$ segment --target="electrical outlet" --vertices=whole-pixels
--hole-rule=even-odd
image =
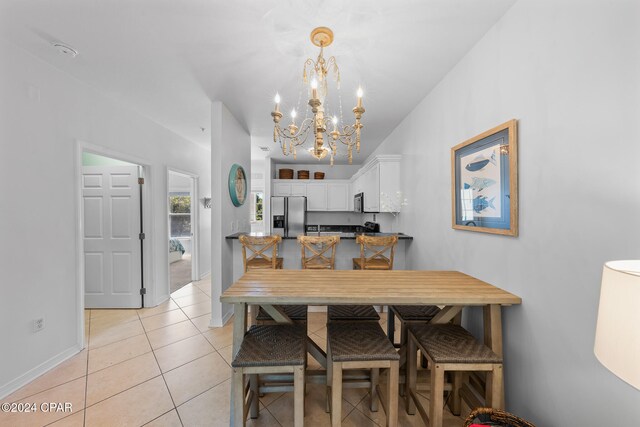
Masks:
[[[45,327],[45,321],[44,317],[36,319],[33,322],[33,328],[34,332],[38,332],[44,329]]]

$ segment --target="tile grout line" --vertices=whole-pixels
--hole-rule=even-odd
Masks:
[[[167,383],[161,368],[154,350],[153,349],[146,330],[143,324],[143,328],[145,331],[145,336],[149,344],[150,348],[159,370],[165,386],[173,405],[172,410],[175,410],[179,420],[182,426],[184,425],[182,421],[173,397],[170,389]],[[150,422],[154,420],[150,420]]]

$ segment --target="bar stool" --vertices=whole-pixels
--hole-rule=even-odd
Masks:
[[[336,248],[340,241],[340,236],[309,236],[299,235],[298,238],[301,248],[301,261],[302,269],[326,269],[335,270],[335,258]],[[329,251],[330,255],[324,255]]]
[[[353,258],[353,269],[368,270],[392,270],[395,250],[398,240],[398,235],[386,236],[374,236],[358,235],[355,242],[360,245],[360,258]],[[368,252],[372,254],[367,256]],[[388,255],[384,254],[388,251]]]
[[[443,422],[444,390],[444,374],[448,371],[454,371],[452,412],[459,412],[460,402],[461,371],[488,371],[485,399],[487,406],[500,407],[502,390],[502,358],[496,354],[489,348],[479,342],[467,331],[459,325],[451,324],[409,324],[408,329],[407,364],[407,375],[405,397],[407,414],[415,414],[416,406],[424,421],[431,427],[441,427]],[[417,398],[416,384],[417,376],[416,356],[418,348],[426,357],[429,365],[431,390],[429,412],[427,412]]]
[[[281,242],[282,238],[278,235],[266,236],[256,236],[240,235],[239,240],[242,245],[243,263],[244,271],[259,269],[283,269],[283,258],[277,258],[277,245]],[[307,311],[306,306],[282,306],[281,308],[289,318],[298,322],[307,320]],[[251,306],[251,316],[252,324],[259,322],[273,322],[273,319],[261,308],[255,306]],[[248,251],[251,253],[247,256]]]
[[[386,409],[387,426],[397,426],[398,395],[399,356],[382,329],[377,322],[336,322],[327,324],[327,389],[331,404],[331,417],[332,427],[341,426],[342,402],[342,387],[357,388],[369,387],[371,397],[370,408],[373,412],[377,411],[379,369],[389,369]],[[369,381],[343,382],[343,369],[362,369],[371,369]]]
[[[360,258],[353,258],[353,269],[366,270],[389,270],[393,269],[393,258],[398,239],[398,235],[388,236],[372,236],[358,235],[355,242],[360,245]],[[373,306],[329,306],[328,311],[328,321],[379,321],[380,318]],[[388,256],[384,255],[386,251],[390,252]],[[367,252],[373,252],[373,254],[367,256]]]
[[[277,258],[277,245],[281,242],[282,238],[278,235],[268,236],[256,236],[240,235],[239,240],[242,245],[243,263],[245,272],[256,269],[282,269],[283,265],[283,258]],[[247,251],[252,252],[247,258]],[[267,255],[269,250],[271,250],[271,256]]]
[[[398,306],[389,306],[387,321],[387,335],[396,347],[400,348],[401,361],[400,366],[403,367],[406,360],[407,334],[407,325],[412,324],[421,324],[428,323],[442,310],[436,306],[408,306],[400,305]],[[396,345],[394,340],[395,330],[395,324],[394,317],[398,318],[401,324],[400,343]],[[426,368],[426,359],[422,356],[422,366]],[[404,390],[401,390],[401,395],[404,395]],[[454,323],[460,324],[460,320]]]
[[[304,423],[304,407],[306,352],[306,329],[300,325],[280,325],[254,325],[246,333],[240,348],[231,365],[233,369],[234,396],[233,403],[234,418],[236,426],[245,426],[247,413],[251,411],[251,418],[257,418],[259,414],[259,401],[258,397],[260,393],[290,391],[291,386],[270,386],[268,390],[261,389],[258,380],[258,374],[286,373],[293,373],[294,379],[294,426],[301,427]],[[245,395],[245,375],[249,375],[250,388]]]

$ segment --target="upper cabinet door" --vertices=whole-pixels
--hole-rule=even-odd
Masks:
[[[304,196],[308,195],[306,190],[307,184],[305,183],[292,183],[291,186],[291,196]]]
[[[327,210],[332,211],[349,211],[349,183],[327,183]]]
[[[292,194],[292,184],[290,183],[275,183],[274,185],[273,192],[273,196],[291,196]]]
[[[382,199],[383,195],[385,200],[384,206],[379,205],[379,212],[390,212],[399,210],[401,207],[403,196],[400,184],[400,161],[388,161],[386,162],[381,162],[379,172],[379,191]]]
[[[307,211],[323,211],[327,210],[327,184],[323,183],[311,183],[306,185],[307,197]]]
[[[364,197],[364,212],[378,212],[380,203],[380,182],[379,165],[375,164],[366,171],[362,176],[363,184],[362,182]]]

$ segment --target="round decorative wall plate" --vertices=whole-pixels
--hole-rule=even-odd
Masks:
[[[230,170],[229,177],[229,193],[233,204],[237,207],[243,205],[246,199],[247,193],[247,184],[246,175],[243,167],[237,164],[233,164]]]

